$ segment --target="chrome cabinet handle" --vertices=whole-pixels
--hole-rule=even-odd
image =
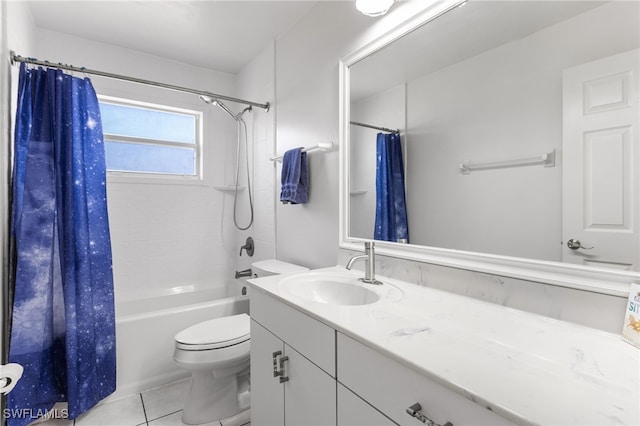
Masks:
[[[594,248],[595,247],[584,247],[579,240],[575,239],[569,239],[567,242],[567,247],[573,250],[581,249],[586,250],[590,250]]]
[[[429,418],[422,412],[422,408],[420,403],[416,402],[405,410],[411,416],[415,418],[423,423],[427,424],[430,426],[453,426],[452,422],[447,422],[443,425],[438,424]]]
[[[282,357],[282,351],[277,351],[272,353],[273,367],[273,377],[279,377],[279,382],[282,383],[286,382],[290,379],[285,376],[285,372],[284,363],[289,360],[289,357],[287,356]]]
[[[277,358],[282,355],[282,351],[275,351],[277,352],[273,352],[272,356],[273,364],[273,377],[277,377],[282,375],[283,373],[282,371],[278,371],[278,360]]]
[[[285,356],[281,358],[279,362],[280,366],[280,375],[279,382],[282,383],[289,381],[289,377],[285,376],[285,370],[284,363],[289,360],[289,356]]]

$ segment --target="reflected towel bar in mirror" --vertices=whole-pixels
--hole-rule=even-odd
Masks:
[[[554,149],[553,151],[539,156],[487,162],[476,162],[464,161],[460,164],[459,169],[462,174],[470,174],[471,171],[478,170],[486,170],[491,169],[515,167],[535,165],[542,165],[545,167],[554,167],[555,165],[556,150]]]

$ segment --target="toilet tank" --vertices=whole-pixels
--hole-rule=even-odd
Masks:
[[[252,270],[254,277],[258,278],[272,275],[276,275],[297,272],[309,271],[309,268],[273,259],[254,262],[252,265]]]

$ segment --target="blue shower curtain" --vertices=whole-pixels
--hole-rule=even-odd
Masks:
[[[378,133],[377,138],[376,173],[376,206],[374,239],[395,242],[409,242],[408,225],[407,218],[402,148],[399,134],[395,133],[389,134]]]
[[[98,101],[90,80],[77,78],[55,69],[30,69],[23,62],[20,69],[14,155],[12,210],[12,236],[15,249],[13,286],[14,294],[9,352],[9,360],[25,367],[23,377],[8,395],[9,425],[23,425],[32,422],[35,416],[48,413],[55,403],[67,401],[69,418],[76,418],[115,390],[115,331],[111,248],[106,201],[106,176],[103,137]]]

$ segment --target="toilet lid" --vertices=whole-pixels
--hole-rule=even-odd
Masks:
[[[202,322],[187,328],[180,332],[174,337],[180,347],[196,350],[213,349],[231,346],[249,340],[250,336],[250,317],[246,314],[240,314],[231,316],[218,318]]]

